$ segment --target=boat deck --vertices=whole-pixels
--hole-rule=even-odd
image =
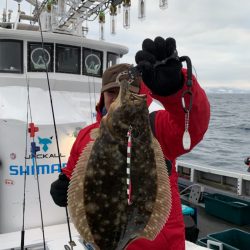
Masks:
[[[197,225],[199,230],[199,234],[198,239],[203,238],[207,236],[209,234],[222,231],[233,228],[236,228],[250,233],[250,224],[242,226],[237,225],[213,216],[207,213],[206,212],[204,207],[199,205],[195,205],[193,204],[190,206],[197,208]],[[183,201],[183,204],[190,205],[188,202]]]
[[[44,228],[46,245],[46,250],[54,250],[71,249],[64,246],[66,245],[69,246],[69,237],[66,224],[57,225],[49,226]],[[42,237],[42,232],[41,228],[30,229],[25,231],[25,249],[34,250],[44,250],[44,247]],[[0,234],[0,250],[20,250],[21,232],[11,232],[13,233]],[[77,232],[73,224],[71,224],[72,239],[76,245],[72,248],[75,250],[89,250],[84,246],[83,246],[81,238]],[[186,241],[186,250],[200,250],[206,249],[191,242]]]
[[[197,212],[197,226],[199,230],[198,239],[204,239],[210,234],[219,233],[231,229],[238,229],[248,233],[250,233],[249,213],[250,200],[249,189],[250,182],[249,180],[250,176],[248,175],[228,173],[226,172],[220,173],[217,169],[216,176],[211,169],[203,169],[202,167],[192,166],[181,165],[183,175],[187,173],[190,178],[185,177],[179,178],[179,188],[181,196],[182,204],[195,208]],[[208,207],[205,209],[204,197],[209,194],[210,200]],[[234,206],[233,203],[247,205],[246,209],[241,206]],[[206,212],[206,210],[206,209],[212,213],[220,216],[216,217]],[[229,222],[219,217],[223,217],[236,223]],[[245,225],[238,225],[244,223],[242,222],[249,223]],[[206,179],[207,182],[201,182]],[[208,179],[211,181],[208,183]]]

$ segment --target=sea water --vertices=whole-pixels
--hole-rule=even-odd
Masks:
[[[219,169],[247,173],[247,167],[244,163],[244,159],[250,155],[250,94],[241,94],[235,93],[231,94],[227,93],[212,93],[208,95],[211,107],[211,117],[209,127],[202,141],[189,153],[178,158],[179,160],[198,165],[210,167],[215,167]]]

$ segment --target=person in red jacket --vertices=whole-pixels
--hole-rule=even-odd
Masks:
[[[154,112],[150,112],[149,117],[152,130],[160,144],[165,157],[170,177],[172,200],[172,206],[170,215],[165,225],[154,241],[145,239],[138,239],[129,244],[126,249],[131,250],[166,250],[170,249],[181,250],[185,250],[185,230],[177,181],[178,177],[175,166],[176,158],[188,152],[201,141],[208,127],[210,115],[210,106],[206,95],[194,76],[192,76],[192,87],[188,82],[188,73],[186,69],[182,68],[182,64],[177,55],[175,38],[167,38],[165,41],[162,37],[158,37],[153,41],[150,39],[144,39],[142,46],[142,50],[137,52],[135,57],[137,65],[142,74],[142,81],[138,89],[132,91],[147,94],[147,103],[150,111],[153,98],[157,100],[162,104],[163,108]],[[51,186],[51,194],[55,203],[60,206],[67,206],[67,190],[72,172],[82,151],[91,139],[90,134],[92,129],[99,127],[101,118],[118,95],[119,87],[115,80],[117,75],[122,72],[128,70],[130,65],[126,64],[118,64],[106,70],[103,74],[101,96],[99,104],[97,106],[97,121],[93,124],[86,127],[80,131],[71,150],[67,165],[62,171],[58,178]]]

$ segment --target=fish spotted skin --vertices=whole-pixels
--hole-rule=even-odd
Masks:
[[[121,82],[120,92],[117,99],[112,104],[107,115],[102,119],[97,137],[84,152],[76,167],[81,169],[73,174],[72,180],[70,185],[68,202],[73,221],[83,238],[92,242],[97,249],[108,250],[124,249],[132,240],[141,237],[152,239],[156,236],[162,226],[164,225],[171,206],[170,200],[166,201],[170,194],[169,182],[163,155],[157,156],[156,151],[159,153],[160,149],[152,134],[149,123],[148,109],[146,102],[146,96],[133,94],[128,89],[128,82],[125,80]],[[127,146],[128,140],[127,133],[130,127],[132,128],[132,140],[130,177],[132,185],[132,204],[128,205],[127,186]],[[82,197],[78,202],[77,193],[82,192]],[[166,187],[161,190],[161,186],[166,184]],[[79,191],[79,187],[77,187],[79,181],[81,182]],[[79,179],[79,173],[84,176]],[[161,196],[165,195],[164,200]],[[160,158],[160,164],[157,158]]]

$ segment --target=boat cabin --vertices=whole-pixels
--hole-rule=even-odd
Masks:
[[[60,171],[59,155],[61,159],[62,168],[66,165],[70,150],[77,134],[81,128],[95,121],[96,112],[94,107],[98,103],[101,86],[101,78],[104,70],[108,67],[119,62],[120,57],[128,52],[128,47],[103,41],[87,39],[83,37],[60,33],[42,32],[32,30],[6,29],[0,27],[0,134],[1,138],[0,145],[0,202],[1,206],[0,217],[0,234],[21,230],[22,225],[23,189],[25,175],[27,176],[26,189],[26,203],[25,228],[39,227],[41,223],[39,215],[39,205],[37,187],[37,175],[39,175],[44,221],[44,225],[60,224],[65,222],[65,211],[54,204],[50,195],[50,184],[57,178]],[[60,154],[58,152],[52,114],[50,95],[48,89],[48,80],[51,90],[60,148]],[[41,149],[36,156],[37,164],[33,163],[30,157],[30,144],[34,140]],[[39,129],[34,138],[28,137],[25,131],[31,120]]]
[[[96,91],[99,92],[102,74],[105,69],[115,64],[119,63],[119,59],[129,51],[127,47],[102,41],[87,39],[87,38],[58,33],[33,31],[26,30],[0,29],[0,67],[1,79],[5,79],[6,84],[11,84],[10,79],[19,77],[24,79],[27,75],[32,83],[32,79],[46,79],[46,75],[44,72],[48,71],[50,78],[61,83],[57,84],[58,90],[69,90],[69,81],[72,88],[72,83],[78,86],[77,90],[87,92],[86,84],[90,79],[98,84]],[[43,87],[41,83],[38,86],[34,83],[36,87]],[[13,75],[18,73],[19,76]]]

